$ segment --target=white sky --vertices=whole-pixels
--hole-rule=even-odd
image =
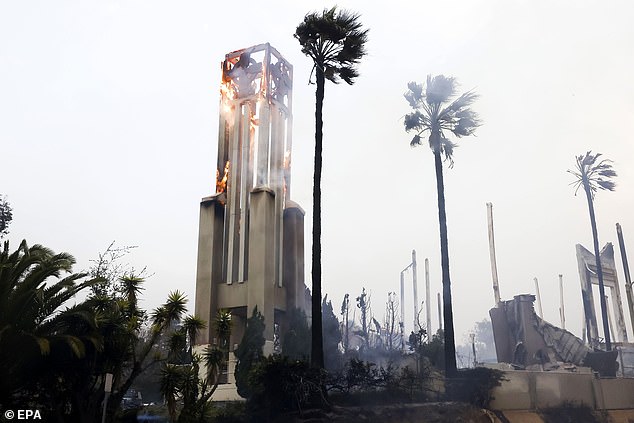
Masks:
[[[474,89],[482,96],[474,106],[484,123],[475,136],[461,140],[455,155],[455,168],[444,171],[457,342],[493,305],[486,224],[486,201],[493,202],[502,298],[534,291],[533,277],[539,277],[545,318],[558,325],[558,273],[565,275],[567,327],[579,336],[581,327],[580,293],[574,246],[578,241],[591,249],[591,234],[584,196],[574,196],[566,170],[574,166],[574,156],[591,149],[611,158],[619,175],[615,193],[598,193],[596,204],[600,243],[613,242],[619,254],[614,225],[620,221],[634,258],[634,172],[631,167],[634,151],[629,126],[634,120],[634,5],[630,2],[475,1],[411,2],[397,0],[377,5],[367,1],[340,1],[338,5],[359,12],[369,33],[368,55],[360,67],[361,76],[354,86],[328,84],[324,108],[323,244],[323,284],[337,311],[346,292],[354,299],[365,285],[371,292],[374,312],[381,321],[388,291],[399,291],[399,274],[416,248],[419,259],[419,298],[424,299],[423,259],[429,256],[433,295],[433,326],[437,328],[435,293],[440,291],[439,237],[433,157],[427,146],[411,149],[401,120],[409,108],[403,97],[408,80],[424,81],[428,73],[457,76],[463,90]],[[145,306],[156,307],[170,291],[178,288],[194,299],[199,199],[212,193],[215,174],[220,66],[226,52],[269,41],[294,65],[293,197],[306,211],[307,283],[309,279],[314,119],[314,86],[307,84],[311,66],[291,34],[306,13],[332,4],[313,1],[224,2],[198,1],[10,1],[0,2],[0,193],[6,194],[15,211],[9,239],[15,248],[22,238],[76,255],[79,271],[114,239],[118,245],[140,246],[128,259],[136,267],[146,266],[155,274],[147,283]],[[620,257],[616,258],[621,286],[624,282]]]

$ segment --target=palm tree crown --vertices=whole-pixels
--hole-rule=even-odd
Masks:
[[[591,150],[582,155],[576,156],[576,168],[573,170],[568,170],[568,172],[575,176],[576,180],[572,184],[575,188],[575,196],[579,188],[587,186],[593,200],[597,190],[603,190],[614,191],[616,184],[610,179],[617,176],[616,172],[612,168],[612,161],[607,159],[598,160],[602,153],[592,154]]]
[[[363,30],[359,21],[359,15],[345,10],[337,11],[336,7],[329,9],[324,9],[321,13],[315,12],[307,14],[302,23],[297,26],[294,36],[302,46],[301,52],[313,59],[314,65],[313,70],[318,69],[323,73],[326,79],[338,84],[340,78],[349,84],[353,84],[355,78],[359,76],[356,67],[362,57],[366,54],[365,45],[367,39],[368,29]]]
[[[455,78],[438,75],[433,77],[429,74],[425,86],[414,82],[408,83],[408,90],[404,95],[414,111],[405,116],[404,124],[407,132],[414,131],[416,132],[411,142],[412,146],[422,145],[422,135],[429,131],[429,145],[432,150],[441,154],[453,164],[452,158],[455,144],[446,137],[446,132],[451,132],[458,138],[471,135],[480,124],[477,113],[469,107],[479,97],[471,90],[455,98],[457,85]]]

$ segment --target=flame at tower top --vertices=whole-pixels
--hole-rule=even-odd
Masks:
[[[285,201],[290,194],[290,167],[292,115],[292,65],[284,59],[276,49],[266,43],[228,53],[221,65],[222,75],[220,91],[220,116],[217,172],[217,192],[222,192],[222,180],[229,166],[227,189],[228,195],[233,181],[234,186],[241,178],[241,184],[247,191],[256,186],[263,186],[273,189]]]
[[[229,282],[245,280],[248,276],[249,228],[250,222],[251,192],[258,189],[269,190],[274,196],[274,220],[276,267],[275,279],[281,287],[282,262],[281,255],[283,214],[290,197],[292,126],[292,66],[270,44],[266,43],[228,53],[221,64],[220,108],[219,119],[218,154],[215,189],[219,200],[226,206],[226,219],[224,231],[226,235],[226,278]]]

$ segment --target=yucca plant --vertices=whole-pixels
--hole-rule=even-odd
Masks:
[[[477,114],[470,107],[478,97],[472,90],[456,97],[457,82],[455,78],[442,75],[434,76],[429,75],[425,85],[414,82],[408,83],[408,90],[404,96],[414,111],[406,115],[404,121],[405,130],[415,134],[410,143],[412,147],[423,144],[423,137],[427,137],[429,146],[434,154],[437,188],[440,235],[443,300],[443,316],[444,326],[446,375],[453,376],[456,372],[455,345],[447,233],[442,157],[453,167],[453,155],[456,144],[447,137],[451,134],[458,138],[472,135],[480,123]]]
[[[585,191],[589,211],[597,273],[599,285],[601,311],[606,350],[611,351],[611,345],[609,325],[608,320],[602,267],[601,265],[597,227],[594,206],[594,198],[596,193],[600,190],[614,191],[616,185],[611,179],[618,176],[612,167],[612,161],[607,159],[600,159],[601,153],[592,154],[592,150],[576,157],[576,167],[572,170],[568,170],[576,179],[571,183],[575,188],[575,196],[581,187]]]

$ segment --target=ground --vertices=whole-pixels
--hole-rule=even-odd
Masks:
[[[440,423],[444,422],[463,423],[489,423],[493,421],[487,411],[481,410],[464,403],[421,403],[419,404],[408,404],[349,407],[335,407],[329,412],[318,410],[306,410],[302,414],[284,415],[275,420],[276,423],[318,423],[322,422],[335,423],[346,423],[350,422],[359,423],[363,422],[368,423]]]

